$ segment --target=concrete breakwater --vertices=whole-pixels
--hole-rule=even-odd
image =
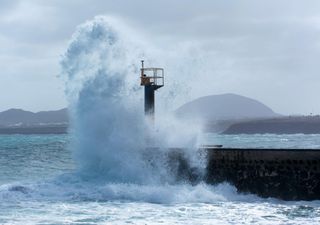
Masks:
[[[214,184],[224,182],[228,182],[234,185],[239,192],[250,193],[256,194],[262,197],[273,197],[288,200],[313,200],[320,199],[320,150],[304,149],[246,149],[224,148],[205,148],[208,158],[205,178],[207,183]]]

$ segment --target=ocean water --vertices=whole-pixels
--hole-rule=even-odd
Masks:
[[[112,181],[104,178],[103,173],[99,179],[83,176],[78,169],[73,157],[71,139],[68,135],[0,135],[0,164],[1,168],[0,179],[0,224],[303,224],[320,224],[320,201],[284,201],[270,198],[265,200],[254,195],[237,193],[234,187],[226,183],[215,185],[210,185],[202,183],[194,186],[186,183],[147,183]],[[320,135],[220,135],[208,134],[203,137],[208,144],[212,143],[223,144],[227,146],[282,147],[319,148]]]

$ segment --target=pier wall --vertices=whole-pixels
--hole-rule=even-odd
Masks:
[[[207,182],[213,184],[223,182],[229,182],[235,186],[239,192],[251,193],[256,194],[262,197],[273,197],[288,200],[311,200],[320,199],[320,150],[304,149],[244,149],[222,148],[206,149],[208,159],[207,163],[206,178]]]

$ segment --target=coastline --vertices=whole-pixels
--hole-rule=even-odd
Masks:
[[[13,134],[64,134],[68,133],[68,126],[66,125],[58,125],[60,126],[54,125],[50,125],[52,126],[46,125],[48,126],[35,126],[15,127],[0,127],[0,134],[4,134],[8,135]]]

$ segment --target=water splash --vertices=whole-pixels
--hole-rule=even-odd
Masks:
[[[128,182],[139,183],[162,182],[165,178],[166,182],[170,182],[170,174],[168,174],[167,163],[164,156],[168,153],[168,147],[187,147],[191,152],[195,149],[197,129],[190,123],[186,124],[178,121],[171,115],[172,111],[158,110],[157,121],[157,128],[152,133],[143,116],[142,90],[139,86],[139,61],[143,56],[153,62],[162,61],[157,59],[161,55],[161,51],[157,50],[145,41],[143,43],[138,41],[143,39],[119,22],[105,17],[96,17],[95,19],[78,27],[61,62],[63,73],[67,78],[67,95],[70,103],[73,140],[72,146],[78,167],[83,176],[104,179],[111,182]],[[146,153],[145,137],[154,136],[153,145],[161,148]],[[174,102],[174,95],[167,98],[161,96],[160,104],[164,105],[166,101]],[[178,83],[174,90],[179,91]]]

